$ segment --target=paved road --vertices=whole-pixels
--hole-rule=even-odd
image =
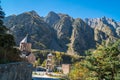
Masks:
[[[60,79],[50,78],[33,78],[33,80],[58,80]]]
[[[36,75],[33,74],[32,76],[33,80],[61,80],[57,78],[53,78],[46,75],[46,72],[42,71],[35,71],[34,73],[38,74]]]

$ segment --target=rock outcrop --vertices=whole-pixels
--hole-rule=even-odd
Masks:
[[[90,48],[93,48],[95,45],[94,36],[94,32],[92,28],[86,24],[83,20],[78,18],[79,19],[75,19],[73,24],[73,28],[71,37],[70,41],[71,39],[71,43],[69,44],[68,53],[72,54],[73,53],[79,53],[81,55],[85,55],[83,54],[84,52],[84,51]]]
[[[85,21],[86,23],[94,29],[94,38],[96,42],[102,44],[100,43],[104,40],[107,40],[111,38],[113,39],[118,38],[118,33],[116,33],[116,31],[119,26],[115,20],[109,18],[103,17],[101,18],[90,19],[86,18]]]
[[[52,11],[48,13],[48,14],[44,19],[44,21],[50,25],[50,26],[54,26],[60,19],[59,15]]]

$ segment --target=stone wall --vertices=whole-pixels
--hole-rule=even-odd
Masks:
[[[0,64],[0,80],[32,80],[32,65],[26,62],[18,62],[16,63],[2,64]]]
[[[68,74],[70,71],[70,64],[62,64],[62,68],[63,74]]]

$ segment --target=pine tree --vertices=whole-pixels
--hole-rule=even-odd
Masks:
[[[14,37],[10,34],[7,33],[8,29],[7,30],[6,26],[3,25],[3,20],[5,16],[5,14],[1,7],[0,5],[0,63],[5,63],[11,61],[15,61],[15,58],[14,58],[16,54],[17,59],[20,59],[18,55],[17,54],[18,50],[13,48],[13,47],[15,44]],[[9,56],[11,55],[15,55],[13,57]]]
[[[5,34],[7,30],[7,29],[3,24],[3,20],[5,16],[5,14],[2,9],[0,5],[0,34]]]
[[[69,75],[69,78],[72,80],[119,80],[120,78],[120,40],[117,41],[109,46],[100,45],[97,49],[91,52],[89,51],[85,52],[88,54],[84,60],[80,62],[75,64],[74,66],[73,64],[73,69],[71,71]]]
[[[95,73],[93,74],[90,75],[94,78],[97,78],[99,80],[104,80],[102,79],[109,80],[115,80],[116,75],[118,74],[118,70],[120,67],[119,68],[120,62],[119,64],[120,60],[119,57],[120,53],[119,49],[120,43],[120,41],[117,41],[117,42],[110,46],[104,47],[106,46],[100,46],[90,55],[92,56],[87,56],[85,60],[85,61],[88,63],[83,65],[87,67],[85,68],[88,68],[91,73]]]

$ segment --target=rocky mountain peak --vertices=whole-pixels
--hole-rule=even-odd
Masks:
[[[102,17],[101,19],[103,23],[115,28],[117,28],[119,26],[114,19],[110,18]]]
[[[107,18],[104,16],[100,18],[87,18],[86,17],[85,22],[93,28],[97,27],[95,26],[101,26],[99,25],[103,24],[107,25],[112,28],[113,26],[113,28],[117,28],[119,26],[116,22],[116,21],[110,18]]]
[[[67,14],[59,13],[57,14],[61,17],[59,18],[67,17],[71,17]]]
[[[53,11],[50,11],[47,16],[58,16],[58,14]]]
[[[28,12],[29,13],[33,16],[40,17],[38,13],[36,11],[33,10]]]
[[[74,20],[74,24],[77,25],[81,26],[79,27],[85,27],[83,26],[85,23],[82,19],[78,18]],[[82,24],[83,24],[83,25],[82,26]]]
[[[45,17],[44,21],[50,25],[50,26],[54,25],[57,21],[59,21],[60,18],[58,14],[52,11],[51,12],[50,11],[46,17]]]
[[[117,36],[118,36],[118,32],[117,34],[118,30],[116,33],[116,28],[119,27],[119,26],[116,21],[110,18],[108,18],[104,16],[105,17],[97,18],[89,19],[85,19],[85,22],[90,26],[93,28],[94,28],[95,37],[94,35],[96,42],[101,43],[101,41],[106,40],[110,37]]]

